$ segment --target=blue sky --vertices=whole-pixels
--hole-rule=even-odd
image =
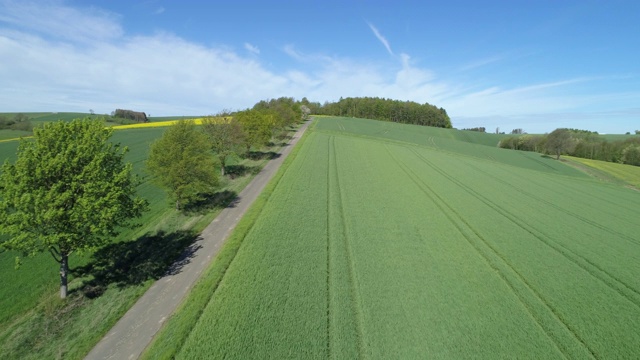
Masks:
[[[623,133],[640,129],[640,1],[300,1],[58,1],[0,0],[0,112],[29,111],[75,111],[108,113],[118,107],[145,111],[153,116],[213,114],[223,109],[244,109],[263,99],[289,96],[323,102],[350,96],[374,96],[431,103],[447,110],[456,128],[483,126],[490,131],[520,128],[532,133],[546,133],[558,127],[587,129],[605,133]]]

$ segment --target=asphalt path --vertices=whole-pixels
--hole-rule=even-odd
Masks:
[[[239,221],[273,176],[304,132],[311,121],[307,121],[296,132],[287,146],[282,147],[279,157],[269,161],[255,177],[240,193],[232,206],[225,208],[205,229],[196,240],[164,277],[155,282],[91,351],[84,359],[137,359],[149,344],[164,322],[175,310],[216,255]]]

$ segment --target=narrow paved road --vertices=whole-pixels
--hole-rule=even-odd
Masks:
[[[197,240],[191,247],[194,251],[190,254],[187,263],[180,265],[180,270],[175,274],[168,275],[158,280],[116,324],[108,333],[91,351],[85,359],[137,359],[150,342],[165,320],[170,316],[192,287],[203,271],[210,263],[241,218],[279,168],[282,163],[304,132],[311,121],[307,121],[300,127],[291,140],[288,146],[282,147],[281,156],[268,162],[259,174],[240,193],[233,207],[225,208],[202,233]]]

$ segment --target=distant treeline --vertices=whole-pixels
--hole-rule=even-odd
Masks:
[[[608,141],[596,132],[586,130],[572,129],[566,129],[570,135],[563,153],[571,156],[640,166],[640,136],[629,139],[614,141]],[[517,150],[532,151],[544,153],[550,153],[547,144],[549,134],[541,135],[534,135],[527,134],[523,135],[508,137],[501,140],[498,147]]]
[[[473,131],[485,133],[486,132],[486,128],[484,127],[476,127],[472,128],[464,128],[460,130]]]
[[[27,114],[19,113],[12,117],[5,115],[0,115],[0,129],[6,129],[26,131],[32,131],[32,125]]]
[[[343,98],[336,102],[326,102],[322,105],[319,103],[313,103],[305,102],[312,114],[338,116],[363,118],[402,123],[447,128],[452,128],[451,122],[446,110],[427,103],[421,104],[410,101],[404,101],[373,97],[362,97],[354,98],[349,97]],[[305,97],[302,101],[303,105],[306,99]]]

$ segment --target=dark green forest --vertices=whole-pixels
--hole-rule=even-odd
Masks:
[[[336,102],[325,102],[324,104],[308,102],[304,97],[300,103],[309,107],[311,114],[363,118],[409,124],[446,128],[453,128],[450,119],[445,109],[437,107],[428,103],[421,104],[411,101],[404,101],[373,97],[362,97],[354,98],[349,97],[343,98]]]

